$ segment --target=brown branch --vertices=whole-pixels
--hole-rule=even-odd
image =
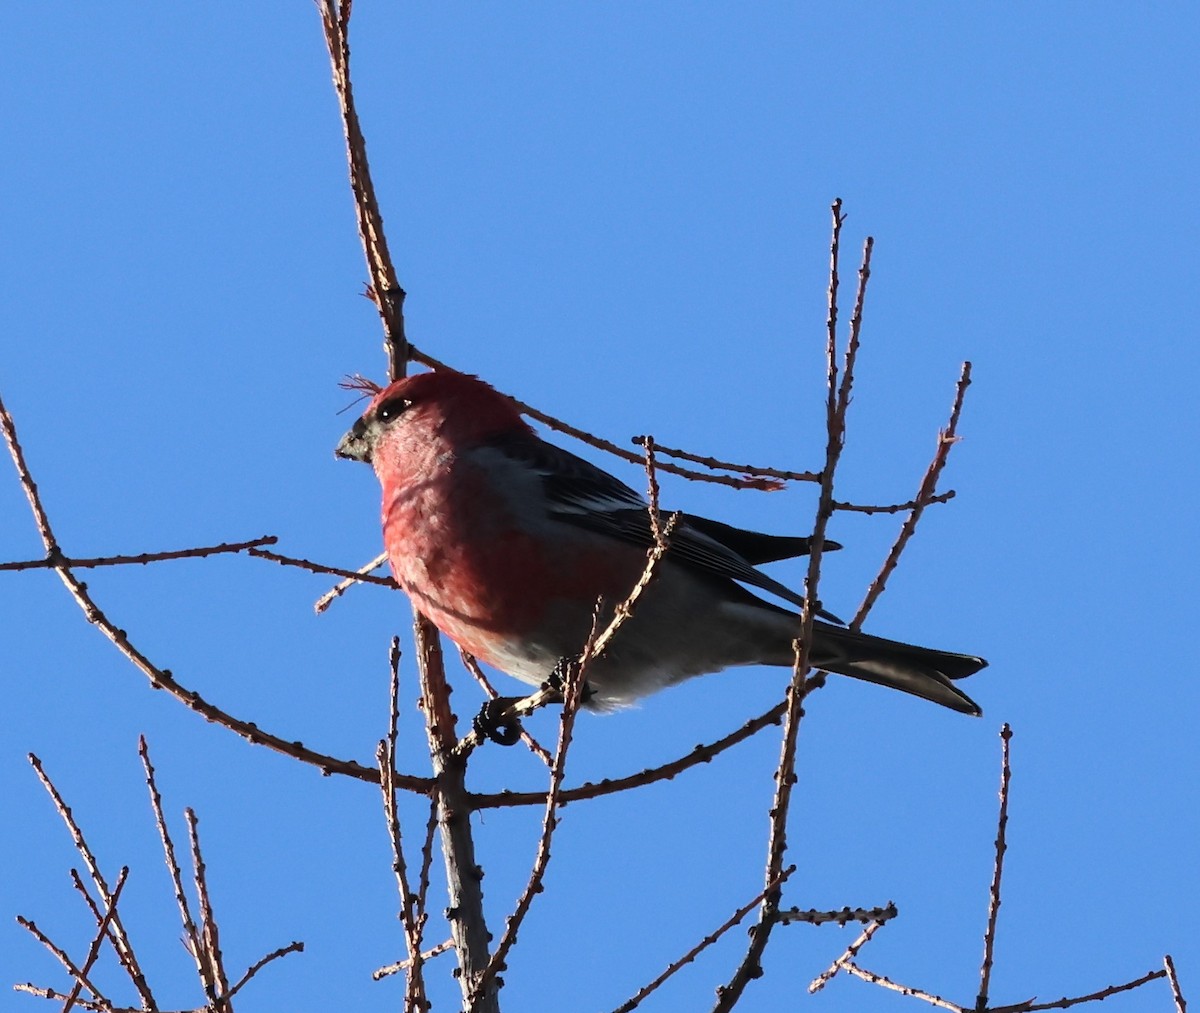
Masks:
[[[1053,1002],[1043,1003],[1027,1003],[1009,1007],[997,1007],[990,1013],[1036,1013],[1043,1010],[1064,1009],[1087,1002],[1103,1000],[1115,994],[1137,988],[1154,980],[1168,976],[1167,970],[1159,969],[1148,973],[1140,978],[1118,985],[1110,986],[1090,994],[1072,998],[1065,997]]]
[[[248,553],[256,557],[276,562],[282,565],[304,569],[310,572],[343,577],[351,583],[371,583],[395,589],[400,587],[392,577],[379,577],[372,574],[313,562],[307,559],[289,556],[269,551],[253,549]]]
[[[887,581],[898,564],[901,554],[915,531],[926,505],[931,502],[935,494],[938,479],[947,459],[951,448],[958,438],[956,434],[966,390],[970,383],[971,365],[969,361],[963,364],[947,427],[939,433],[937,447],[933,458],[922,480],[911,511],[905,520],[894,544],[877,575],[872,582],[849,627],[857,630],[885,589]]]
[[[582,703],[587,661],[594,656],[591,649],[596,641],[598,612],[594,614],[591,634],[579,661],[562,667],[562,704],[557,745],[550,771],[550,783],[536,853],[527,882],[512,913],[506,920],[503,933],[487,964],[472,985],[467,1007],[473,1009],[479,996],[487,991],[494,980],[500,985],[499,972],[505,969],[507,957],[516,940],[519,929],[530,909],[534,897],[543,890],[544,879],[551,856],[551,842],[559,821],[557,814],[567,755],[572,739],[576,716]]]
[[[796,642],[793,672],[787,695],[779,763],[775,774],[776,786],[770,811],[765,883],[769,883],[781,873],[787,846],[787,823],[795,777],[795,759],[800,723],[804,715],[803,702],[810,687],[807,677],[814,616],[826,529],[832,513],[834,478],[845,438],[845,420],[851,392],[873,241],[865,241],[855,306],[843,361],[843,375],[839,386],[837,365],[838,265],[842,221],[840,199],[831,206],[832,227],[826,355],[827,361],[826,452],[810,550],[799,636]],[[736,1005],[749,982],[762,974],[761,963],[779,908],[781,892],[777,887],[766,892],[743,959],[726,985],[718,988],[714,1013],[727,1013]],[[810,684],[814,688],[824,684],[822,679]]]
[[[449,898],[447,914],[458,960],[458,979],[467,1013],[499,1013],[495,983],[475,995],[474,984],[487,964],[489,935],[483,904],[480,868],[477,861],[470,823],[472,808],[465,786],[465,763],[454,756],[457,742],[456,722],[450,703],[438,631],[414,609],[414,635],[421,686],[421,707],[425,716],[427,736],[435,778],[432,788],[441,835]]]
[[[405,970],[413,963],[409,958],[380,968],[372,972],[372,980],[378,980]],[[454,943],[452,939],[448,939],[421,953],[420,958],[423,962],[427,962],[433,958],[454,948]]]
[[[638,991],[635,995],[613,1011],[613,1013],[629,1013],[672,976],[697,957],[705,949],[715,943],[729,930],[741,922],[747,914],[762,902],[767,893],[781,885],[794,871],[794,866],[783,871],[779,880],[768,885],[761,893],[748,903],[734,912],[729,919],[670,965],[656,978]]]
[[[795,908],[779,911],[775,918],[782,924],[801,923],[817,925],[834,923],[842,927],[851,922],[867,924],[876,922],[881,925],[898,916],[898,911],[894,904],[890,902],[885,906],[868,909],[846,907],[835,910],[802,910]]]
[[[746,476],[754,476],[779,479],[785,481],[796,481],[819,482],[821,477],[819,473],[807,471],[802,472],[727,462],[710,456],[703,456],[680,449],[667,447],[656,443],[655,448],[664,455],[699,464],[710,469],[733,472]],[[634,436],[631,441],[634,445],[643,446],[647,436]]]
[[[876,919],[867,924],[860,935],[849,945],[844,953],[840,956],[824,971],[811,981],[808,987],[808,993],[813,994],[824,988],[848,962],[852,961],[859,951],[885,923],[885,919]]]
[[[100,1008],[107,1008],[109,1003],[98,989],[88,978],[86,973],[74,963],[66,952],[55,944],[34,922],[18,914],[16,921],[33,935],[65,968],[77,985],[81,983],[95,996]],[[71,1002],[76,1001],[68,996]]]
[[[1176,1013],[1186,1013],[1187,1005],[1184,999],[1171,955],[1167,953],[1164,957],[1164,967],[1168,977],[1172,992],[1173,999],[1176,1007]]]
[[[979,992],[975,1008],[982,1013],[987,1010],[990,978],[993,964],[993,955],[998,913],[1001,903],[1001,884],[1004,858],[1007,848],[1006,837],[1009,790],[1011,777],[1010,752],[1011,729],[1007,721],[1002,727],[1000,734],[1002,742],[1002,764],[999,794],[999,809],[993,874],[990,887],[987,923],[984,940],[984,953],[981,967]]]
[[[383,227],[383,221],[370,172],[364,137],[354,102],[350,71],[350,52],[348,34],[351,6],[350,0],[320,0],[320,12],[331,65],[333,81],[340,108],[346,144],[350,181],[354,197],[359,232],[371,280],[370,295],[378,308],[385,333],[385,343],[389,364],[389,377],[394,380],[404,375],[409,349],[405,334],[403,310],[406,293],[398,282]]]
[[[314,604],[314,610],[318,615],[328,609],[332,602],[342,595],[350,588],[363,581],[366,576],[387,562],[387,553],[382,553],[356,571],[348,571],[345,579],[340,582],[319,598]]]
[[[953,489],[943,493],[932,496],[924,500],[912,500],[902,503],[887,505],[867,505],[838,501],[834,500],[833,507],[835,511],[852,512],[858,512],[870,515],[877,514],[891,514],[914,510],[918,507],[924,507],[929,505],[945,503],[954,498],[957,494]]]
[[[125,866],[120,871],[112,893],[111,903],[105,911],[97,929],[97,933],[90,946],[81,969],[81,974],[76,981],[63,1006],[62,1013],[68,1013],[75,1004],[81,990],[86,985],[99,999],[99,995],[86,979],[99,955],[102,946],[106,938],[110,938],[109,928],[130,870]]]
[[[149,756],[147,743],[144,736],[139,736],[139,753],[145,774],[155,821],[164,850],[164,861],[168,869],[181,918],[186,944],[197,965],[197,969],[203,979],[202,947],[198,932],[190,911],[190,907],[183,887],[181,871],[175,854],[175,850],[162,807],[162,799],[155,780],[155,771]]]
[[[394,777],[399,718],[399,668],[401,656],[399,637],[393,637],[389,649],[389,722],[387,736],[380,741],[376,755],[380,772],[384,813],[393,857],[392,866],[397,885],[401,906],[400,916],[407,950],[409,970],[406,976],[404,1007],[406,1013],[421,1013],[429,1008],[423,972],[422,937],[427,918],[422,899],[411,887],[403,845]]]
[[[223,543],[215,545],[161,552],[88,558],[66,557],[60,554],[35,560],[0,562],[0,571],[36,569],[43,568],[56,569],[60,567],[83,568],[139,564],[187,558],[197,558],[226,553],[237,553],[265,545],[275,544],[278,540],[276,536],[263,536],[253,540],[236,543]]]
[[[97,861],[71,811],[44,769],[40,760],[36,755],[29,753],[28,758],[44,788],[50,796],[57,811],[66,825],[75,847],[82,859],[100,896],[101,903],[106,910],[113,911],[110,920],[115,949],[122,964],[127,971],[145,1007],[152,1010],[156,1008],[156,1002],[138,962],[120,916],[114,906],[113,895],[107,884]]]
[[[268,964],[293,952],[302,953],[305,947],[303,941],[295,941],[273,951],[251,965],[231,988],[228,993],[228,998],[231,999],[260,971]]]
[[[575,427],[556,417],[548,414],[509,394],[504,394],[519,411],[555,430],[631,463],[643,463],[643,457],[619,445]],[[713,483],[739,489],[756,489],[762,491],[775,491],[782,487],[777,480],[754,477],[736,478],[732,476],[699,472],[667,462],[659,462],[658,469],[690,480]],[[409,359],[436,369],[455,369],[445,363],[409,344]]]
[[[971,1013],[967,1009],[941,997],[919,989],[897,983],[886,977],[860,967],[851,961],[847,960],[842,962],[840,966],[850,973],[866,981],[911,997],[923,1000],[928,1003],[960,1013]]]
[[[193,868],[193,880],[199,902],[201,923],[198,938],[199,945],[195,954],[205,992],[215,1013],[229,1013],[231,1008],[228,1000],[229,988],[219,944],[219,933],[208,890],[205,864],[202,856],[198,834],[198,820],[194,811],[189,806],[184,812],[188,828]]]

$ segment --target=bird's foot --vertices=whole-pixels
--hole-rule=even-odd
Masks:
[[[514,705],[525,699],[524,697],[498,697],[485,702],[473,722],[473,728],[482,736],[500,745],[511,746],[520,740],[522,729],[519,717],[507,713]]]
[[[570,672],[571,667],[579,664],[579,658],[562,657],[558,662],[543,685],[542,690],[556,693],[556,698],[549,702],[564,703],[564,692],[567,678]],[[595,690],[585,682],[580,698],[580,703],[585,703],[595,696]]]

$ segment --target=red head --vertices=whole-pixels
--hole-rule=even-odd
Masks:
[[[375,464],[378,472],[377,452],[401,453],[408,449],[435,450],[439,445],[460,448],[481,442],[489,438],[514,431],[532,432],[511,401],[477,377],[449,370],[417,374],[397,380],[376,394],[367,410],[342,439],[335,451],[336,456]]]

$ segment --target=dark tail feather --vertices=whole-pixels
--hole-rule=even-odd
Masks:
[[[986,667],[987,662],[982,658],[910,645],[817,622],[814,627],[814,640],[810,660],[813,667],[896,689],[942,705],[962,713],[981,716],[981,708],[951,682],[965,678]]]

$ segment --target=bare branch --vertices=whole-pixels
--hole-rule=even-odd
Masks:
[[[365,577],[387,562],[387,553],[382,553],[355,571],[347,571],[346,579],[344,579],[323,595],[314,603],[314,610],[318,615],[328,609],[332,602],[342,595],[351,587],[362,582]]]
[[[914,533],[926,505],[934,501],[937,482],[948,457],[951,448],[958,438],[956,434],[966,390],[970,384],[971,362],[964,362],[956,389],[954,401],[946,429],[939,433],[938,442],[934,456],[922,480],[911,511],[905,520],[894,544],[877,575],[872,582],[849,627],[857,630],[885,589],[887,581],[897,565],[904,549]]]
[[[253,549],[249,554],[256,557],[276,562],[282,565],[304,569],[310,572],[344,577],[351,583],[371,583],[398,590],[399,586],[392,577],[379,577],[372,574],[318,563],[302,558],[289,556],[269,551]]]
[[[359,231],[371,280],[370,295],[379,310],[385,333],[385,343],[389,364],[389,377],[394,380],[404,375],[409,353],[405,332],[403,310],[406,293],[398,282],[383,227],[383,221],[371,176],[364,137],[355,106],[350,73],[350,51],[348,33],[351,10],[351,0],[320,0],[319,6],[331,65],[334,86],[341,110],[351,184],[354,196]]]
[[[1003,724],[1000,734],[1002,745],[1002,763],[997,834],[995,842],[995,860],[989,895],[989,906],[984,942],[984,952],[980,975],[980,986],[976,1004],[977,1010],[987,1010],[988,996],[998,914],[1001,903],[1001,883],[1004,857],[1007,849],[1006,836],[1009,789],[1011,777],[1010,756],[1010,743],[1012,731],[1008,723]]]
[[[304,951],[304,943],[300,941],[295,941],[273,951],[251,965],[230,989],[227,995],[230,999],[260,971],[268,964],[293,952],[300,953]]]
[[[223,964],[223,959],[219,944],[219,933],[209,894],[205,868],[198,835],[198,819],[194,811],[189,806],[184,813],[188,828],[193,868],[193,880],[199,902],[201,923],[198,939],[199,945],[195,954],[199,971],[206,994],[216,1013],[229,1013],[229,986]]]
[[[899,513],[930,505],[945,503],[957,496],[953,489],[943,493],[932,496],[924,500],[912,500],[902,503],[887,505],[865,505],[839,501],[834,500],[833,507],[835,511],[852,512],[858,512],[870,515],[877,514],[890,514]]]
[[[109,928],[129,872],[128,867],[122,867],[112,893],[111,903],[105,911],[97,929],[97,933],[90,946],[79,976],[76,981],[63,1006],[62,1013],[68,1013],[75,1003],[82,988],[86,987],[99,998],[98,994],[86,979],[99,955],[102,946],[106,938],[111,939]]]
[[[421,706],[425,714],[427,734],[435,778],[431,794],[436,803],[449,896],[447,914],[458,960],[458,978],[466,1009],[473,1013],[498,1013],[499,1006],[494,982],[476,995],[474,985],[488,962],[489,934],[484,911],[480,868],[476,859],[470,820],[472,808],[465,786],[465,763],[454,757],[457,737],[455,716],[451,710],[438,631],[415,609],[414,638],[421,681]]]
[[[31,753],[28,758],[43,786],[51,797],[56,809],[66,825],[75,847],[82,859],[98,892],[104,909],[112,912],[110,919],[116,950],[146,1008],[152,1010],[157,1008],[153,995],[137,960],[120,916],[115,907],[113,896],[101,871],[99,865],[71,811],[44,769],[39,758]]]
[[[163,810],[161,795],[157,787],[154,768],[151,762],[145,737],[139,736],[139,755],[142,762],[156,824],[164,850],[164,860],[171,878],[176,901],[180,913],[185,939],[189,950],[197,964],[197,968],[203,980],[202,946],[182,882],[182,876]]]
[[[406,959],[380,968],[371,973],[373,980],[378,980],[405,970],[414,962],[410,959]],[[454,948],[454,943],[452,939],[447,939],[428,950],[422,952],[419,957],[423,963]]]
[[[868,924],[876,921],[881,925],[898,916],[898,911],[894,904],[890,902],[885,906],[868,909],[846,907],[835,910],[802,910],[795,908],[779,911],[775,919],[782,924],[802,923],[817,925],[834,923],[840,926],[853,922]]]
[[[0,562],[0,571],[66,567],[75,569],[138,564],[147,564],[160,561],[205,557],[218,554],[237,553],[265,545],[275,544],[278,540],[276,536],[264,536],[244,542],[228,543],[177,550],[131,555],[118,555],[105,557],[83,558],[66,557],[61,554],[36,560]]]
[[[760,466],[733,463],[720,460],[710,456],[703,456],[680,449],[667,447],[656,443],[655,448],[662,454],[701,465],[714,470],[727,471],[745,476],[755,476],[790,481],[819,482],[821,477],[819,473],[807,471],[792,471]],[[634,445],[644,446],[645,436],[634,436],[631,441]]]
[[[989,1013],[1037,1013],[1037,1011],[1068,1008],[1088,1002],[1103,1000],[1113,995],[1134,989],[1160,978],[1168,977],[1168,972],[1162,968],[1148,973],[1140,978],[1118,985],[1111,986],[1087,995],[1071,998],[1064,998],[1048,1003],[1025,1003],[1009,1007],[997,1007]]]
[[[582,702],[586,676],[587,661],[594,656],[591,649],[596,641],[597,610],[588,642],[578,662],[563,667],[562,703],[558,739],[550,774],[550,782],[536,854],[527,883],[518,900],[512,915],[507,918],[502,936],[486,966],[473,984],[467,1006],[474,1007],[476,997],[485,991],[506,965],[506,958],[516,940],[519,929],[530,909],[534,896],[542,891],[544,878],[551,855],[551,842],[558,823],[557,811],[567,755],[572,739],[575,720]]]
[[[866,981],[911,997],[920,999],[933,1005],[952,1010],[956,1013],[971,1013],[967,1009],[941,997],[919,989],[897,983],[886,977],[862,968],[847,959],[839,965],[850,973]]]
[[[32,921],[18,914],[17,919],[18,923],[28,931],[51,952],[73,978],[77,985],[81,984],[89,990],[96,998],[98,1006],[104,1010],[111,1006],[108,1001],[98,989],[88,978],[86,972],[77,966],[63,949],[59,947]],[[67,995],[69,1001],[75,1001]]]
[[[824,971],[809,983],[808,992],[813,994],[824,988],[827,983],[835,977],[839,970],[854,958],[861,949],[885,923],[885,919],[876,919],[867,924],[860,935],[850,944],[844,953],[840,956]]]
[[[708,935],[690,950],[667,967],[659,976],[642,988],[632,997],[612,1012],[614,1013],[629,1013],[677,972],[697,957],[705,949],[716,942],[729,930],[741,922],[747,914],[762,902],[767,893],[781,885],[794,871],[794,866],[783,871],[778,880],[770,884],[756,897],[738,910],[717,929]]]
[[[1169,980],[1176,1009],[1176,1013],[1186,1013],[1187,1004],[1184,999],[1171,954],[1164,955],[1164,967]]]

